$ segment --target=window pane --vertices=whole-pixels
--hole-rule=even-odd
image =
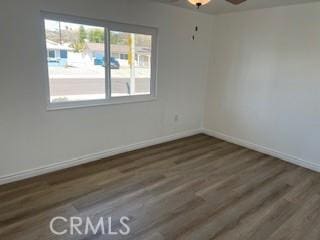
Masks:
[[[49,20],[45,20],[46,42],[48,61],[49,82],[50,92],[50,102],[57,102],[80,101],[87,100],[105,99],[105,68],[104,61],[105,57],[104,50],[104,28],[100,27]]]
[[[137,34],[114,31],[110,31],[110,43],[111,56],[110,60],[111,76],[111,96],[114,97],[134,95],[150,95],[151,67],[151,56],[152,36],[150,35]]]

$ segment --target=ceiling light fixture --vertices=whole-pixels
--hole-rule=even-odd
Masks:
[[[207,4],[212,0],[188,0],[188,2],[195,6],[197,6],[197,10],[198,9],[202,6]],[[232,4],[237,5],[242,3],[248,0],[225,0],[228,2]],[[192,40],[195,40],[195,36],[199,30],[198,26],[196,25],[194,30],[194,34],[192,36]],[[170,0],[173,1],[180,1],[178,0]]]
[[[190,3],[196,6],[198,7],[196,8],[199,8],[203,5],[205,5],[211,1],[212,0],[188,0]]]
[[[190,3],[198,7],[196,8],[198,9],[203,5],[205,5],[211,1],[212,0],[188,0],[189,2]],[[192,36],[192,40],[195,40],[195,35],[198,33],[199,27],[196,25],[194,29],[194,34]]]

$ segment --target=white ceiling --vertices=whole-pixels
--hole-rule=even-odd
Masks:
[[[249,0],[239,5],[234,5],[224,0],[211,0],[211,2],[206,5],[201,7],[199,11],[205,12],[211,14],[216,14],[232,12],[249,10],[254,9],[267,8],[279,6],[312,2],[316,2],[320,1],[320,0]],[[164,3],[182,7],[191,9],[195,9],[194,5],[189,4],[187,0],[149,0],[152,1],[160,2]]]

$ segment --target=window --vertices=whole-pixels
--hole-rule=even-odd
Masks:
[[[150,87],[151,75],[151,63],[150,61],[145,64],[141,64],[137,60],[139,55],[147,55],[151,56],[152,35],[137,34],[126,32],[114,31],[110,31],[111,47],[110,51],[112,55],[116,54],[119,50],[121,60],[126,60],[120,62],[120,66],[118,71],[111,71],[111,96],[114,97],[128,96],[139,95],[150,95],[151,91]]]
[[[53,50],[48,50],[48,57],[51,58],[55,58],[55,51]]]
[[[120,59],[124,60],[128,60],[128,54],[126,53],[121,53],[120,55]]]
[[[63,58],[67,59],[68,57],[68,51],[66,50],[60,50],[60,57]]]
[[[127,102],[145,101],[154,99],[156,95],[156,54],[157,30],[153,28],[97,20],[45,13],[44,14],[43,20],[44,24],[48,75],[48,109],[54,109],[109,104]]]

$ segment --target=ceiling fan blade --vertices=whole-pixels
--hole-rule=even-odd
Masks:
[[[177,3],[181,1],[182,0],[154,0],[152,1],[156,1],[164,3]]]
[[[237,5],[242,3],[246,1],[247,0],[225,0],[233,4]]]

